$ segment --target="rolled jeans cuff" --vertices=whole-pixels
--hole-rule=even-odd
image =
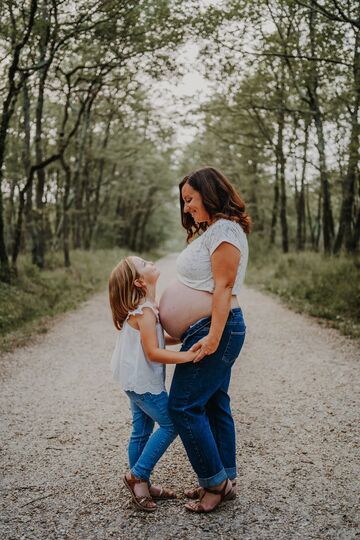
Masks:
[[[220,484],[225,481],[228,477],[228,476],[224,468],[215,475],[211,477],[207,478],[198,478],[199,485],[204,488],[208,488],[219,485]]]
[[[143,472],[137,471],[136,466],[131,469],[131,473],[138,479],[140,479],[144,481],[144,482],[148,482],[150,477],[148,474]]]
[[[234,468],[225,468],[225,473],[226,471],[227,477],[231,480],[232,480],[236,479],[237,475],[237,472],[236,467],[232,467]]]

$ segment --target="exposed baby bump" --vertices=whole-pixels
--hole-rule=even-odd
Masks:
[[[164,328],[169,334],[175,337],[180,337],[190,325],[200,318],[211,314],[212,296],[211,294],[203,291],[199,291],[186,286],[176,280],[169,285],[161,296],[159,308],[161,321]]]

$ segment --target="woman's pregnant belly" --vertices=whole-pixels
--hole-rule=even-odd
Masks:
[[[161,322],[164,328],[171,336],[179,338],[189,326],[204,317],[210,316],[212,311],[212,294],[208,292],[196,290],[186,286],[177,280],[174,280],[165,290],[161,296],[159,308]],[[237,297],[232,295],[231,307],[238,307]]]
[[[161,297],[159,307],[161,322],[164,328],[171,336],[179,338],[191,324],[204,317],[211,315],[212,305],[212,294],[208,292],[196,290],[186,286],[177,280],[175,280],[166,288]]]

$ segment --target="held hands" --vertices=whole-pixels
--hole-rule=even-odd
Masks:
[[[181,354],[184,354],[184,363],[190,362],[194,362],[197,355],[197,353],[192,351],[191,350],[191,349]]]
[[[197,353],[193,361],[194,363],[198,362],[204,358],[204,357],[213,353],[217,350],[219,343],[219,339],[214,338],[209,334],[201,339],[190,348],[190,351]]]

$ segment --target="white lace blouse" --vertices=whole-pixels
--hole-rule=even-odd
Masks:
[[[115,380],[120,383],[123,390],[129,390],[141,394],[149,392],[153,394],[159,394],[165,390],[165,366],[166,365],[148,360],[143,349],[140,337],[140,331],[134,328],[128,324],[129,315],[142,314],[144,308],[150,308],[155,313],[156,319],[156,331],[158,340],[159,348],[165,349],[164,331],[159,321],[158,309],[150,301],[146,301],[134,310],[130,312],[121,330],[119,331],[111,362],[112,372]]]
[[[240,252],[240,260],[234,285],[232,291],[233,295],[238,295],[244,280],[248,259],[248,247],[247,236],[240,225],[233,221],[226,219],[219,219],[198,237],[189,244],[180,254],[177,259],[177,276],[180,282],[194,289],[206,291],[212,293],[214,290],[214,282],[211,265],[211,256],[216,249],[221,243],[226,242],[235,246]]]

